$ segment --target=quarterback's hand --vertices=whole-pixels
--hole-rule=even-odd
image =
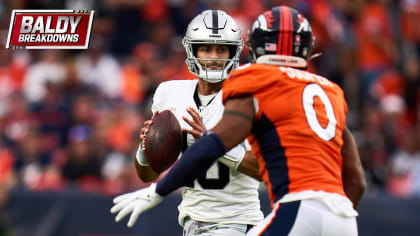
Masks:
[[[118,222],[126,216],[131,213],[127,226],[130,227],[134,226],[134,225],[137,220],[139,215],[144,212],[152,208],[158,204],[165,198],[156,193],[155,188],[156,190],[156,183],[154,183],[146,188],[130,193],[125,194],[118,196],[113,199],[114,206],[109,210],[114,214],[118,212],[115,218],[115,221]]]
[[[153,114],[151,119],[144,122],[144,126],[141,130],[140,135],[139,134],[141,148],[144,150],[144,143],[147,132],[148,133],[150,125],[154,124],[153,123],[153,120],[155,116],[159,113],[159,111],[155,111]]]
[[[185,110],[191,115],[192,119],[192,120],[189,119],[184,116],[183,119],[186,122],[193,128],[191,129],[187,129],[185,128],[182,130],[193,135],[194,139],[196,140],[200,137],[202,133],[206,131],[206,128],[201,118],[199,113],[194,109],[190,107],[189,107]]]

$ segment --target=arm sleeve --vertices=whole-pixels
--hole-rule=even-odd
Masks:
[[[157,184],[156,191],[160,196],[165,196],[182,186],[186,185],[192,180],[196,179],[200,174],[204,172],[221,156],[226,153],[225,147],[221,139],[214,133],[203,136],[190,146],[178,161],[162,179]]]

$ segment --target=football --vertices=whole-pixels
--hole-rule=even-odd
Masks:
[[[158,113],[153,119],[152,125],[150,125],[149,130],[145,137],[144,148],[143,152],[150,166],[155,172],[160,173],[164,171],[170,167],[177,159],[182,148],[182,131],[177,119],[173,113],[169,110],[165,110]]]

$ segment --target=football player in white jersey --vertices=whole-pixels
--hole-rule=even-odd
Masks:
[[[183,43],[187,53],[186,63],[191,73],[197,76],[199,80],[180,80],[164,82],[159,85],[154,94],[152,112],[161,111],[169,109],[174,113],[184,131],[184,143],[191,145],[200,134],[207,129],[211,129],[221,119],[224,109],[221,98],[221,91],[223,83],[230,71],[238,67],[240,54],[243,47],[243,42],[239,28],[234,20],[225,12],[218,10],[206,10],[194,18],[189,25]],[[182,201],[179,206],[179,222],[184,230],[184,235],[243,235],[254,225],[258,224],[263,219],[258,196],[258,164],[252,153],[247,151],[244,142],[234,148],[214,163],[210,169],[188,185],[182,189]],[[137,191],[114,198],[112,213],[117,213],[116,221],[120,220],[127,215],[131,214],[128,226],[133,226],[138,216],[135,210]],[[145,182],[150,182],[155,180],[160,176],[149,167],[142,153],[142,145],[140,145],[136,157],[136,167],[139,177]],[[142,143],[153,118],[146,122],[140,136]]]

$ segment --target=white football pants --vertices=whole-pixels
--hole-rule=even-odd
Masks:
[[[284,235],[295,236],[354,236],[358,235],[356,217],[345,217],[339,216],[333,213],[322,203],[316,200],[307,199],[305,200],[283,203],[277,203],[271,213],[265,217],[264,221],[250,230],[247,234],[247,236],[254,236],[258,235],[269,236],[280,236]]]
[[[246,236],[247,225],[243,224],[226,224],[212,223],[195,221],[188,218],[184,223],[184,231],[183,235],[186,236]]]

